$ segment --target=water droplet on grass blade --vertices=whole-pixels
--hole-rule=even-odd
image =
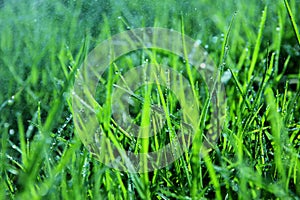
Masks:
[[[4,128],[8,128],[9,127],[9,123],[4,123]]]
[[[231,79],[232,75],[230,71],[228,69],[227,72],[226,70],[221,78],[221,82],[223,83],[226,83]]]
[[[32,131],[34,129],[33,125],[31,125],[28,127],[28,131]]]
[[[214,43],[217,43],[218,39],[217,35],[216,37],[215,35],[212,39],[213,44]]]
[[[201,63],[200,66],[202,69],[206,68],[206,64],[205,63]]]
[[[13,96],[7,101],[8,105],[12,105],[14,102],[14,96]]]
[[[14,135],[15,131],[12,129],[10,129],[9,132],[10,135]]]
[[[202,42],[202,41],[198,39],[199,40],[195,40],[197,41],[194,43],[194,48],[198,47]]]

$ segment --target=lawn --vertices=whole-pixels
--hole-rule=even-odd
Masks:
[[[300,199],[300,0],[261,1],[253,0],[220,1],[196,0],[187,1],[171,0],[160,1],[72,0],[0,0],[0,199],[205,199]],[[149,27],[159,30],[153,37],[150,45],[147,41]],[[112,49],[104,45],[113,40],[118,48]],[[143,48],[135,48],[135,43],[143,44]],[[200,56],[201,62],[192,62]],[[151,157],[153,152],[163,152]],[[123,36],[131,32],[130,38]],[[190,56],[195,49],[195,57]]]

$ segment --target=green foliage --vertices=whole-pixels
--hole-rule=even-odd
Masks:
[[[225,199],[300,198],[300,72],[299,19],[300,1],[294,0],[277,2],[269,1],[209,1],[179,1],[175,0],[157,1],[141,1],[61,0],[7,1],[0,1],[0,182],[0,199],[207,199]],[[201,123],[199,132],[189,152],[165,168],[144,174],[136,174],[116,171],[102,164],[84,147],[74,131],[72,116],[71,91],[77,70],[89,51],[102,41],[114,34],[130,29],[155,26],[173,29],[200,40],[223,74],[230,71],[232,77],[225,85],[227,100],[226,117],[220,140],[204,158],[199,156],[202,140],[202,134],[210,124]],[[126,130],[118,130],[110,119],[110,107],[104,107],[105,130],[115,137],[115,142],[126,148],[144,152],[156,150],[172,139],[170,128],[177,126],[176,116],[180,114],[173,94],[161,91],[165,88],[151,88],[147,90],[141,89],[136,95],[144,97],[131,108],[136,121],[146,124],[150,121],[149,116],[153,94],[156,104],[162,105],[164,113],[169,109],[172,115],[166,117],[167,123],[160,136],[148,139],[135,140],[126,136]],[[120,59],[105,75],[109,80],[100,80],[104,87],[99,89],[101,103],[108,105],[111,101],[109,87],[119,78],[118,67],[142,63],[145,57],[142,51]],[[199,96],[203,117],[208,110],[205,90],[195,81],[192,88]],[[157,62],[163,62],[167,58],[167,63],[178,69],[185,65],[173,55],[166,55],[162,52],[158,52]],[[144,111],[142,115],[137,115],[139,108]],[[192,72],[183,72],[190,76]]]

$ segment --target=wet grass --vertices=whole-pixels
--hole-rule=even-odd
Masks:
[[[283,199],[288,198],[297,199],[300,195],[300,99],[300,70],[299,19],[300,2],[296,0],[276,2],[268,1],[238,1],[234,3],[229,1],[178,1],[97,1],[37,0],[30,3],[23,1],[0,1],[0,199],[206,199]],[[142,174],[120,172],[103,165],[85,148],[74,130],[72,111],[72,90],[77,70],[89,51],[102,41],[112,35],[128,29],[152,26],[170,28],[186,34],[200,41],[219,68],[223,76],[230,77],[225,84],[226,96],[226,116],[221,134],[217,143],[205,157],[199,156],[203,137],[202,133],[210,127],[207,94],[195,80],[193,71],[189,72],[186,63],[172,55],[168,55],[163,52],[153,52],[159,55],[156,62],[165,62],[176,69],[180,69],[192,83],[193,92],[198,95],[201,118],[197,135],[189,151],[185,152],[179,159],[165,168]],[[105,74],[108,78],[100,81],[104,88],[99,88],[104,118],[103,129],[114,139],[116,144],[133,151],[147,152],[158,149],[172,139],[172,127],[178,127],[177,119],[172,116],[180,115],[172,92],[165,92],[163,88],[149,88],[135,93],[143,103],[135,102],[131,108],[137,123],[146,124],[150,121],[148,113],[153,102],[162,106],[164,113],[169,113],[165,127],[160,135],[147,139],[136,139],[126,136],[126,130],[119,130],[110,118],[110,90],[115,80],[119,80],[122,66],[134,66],[144,63],[145,59],[155,61],[143,51],[118,60]],[[140,116],[136,110],[140,109],[144,111]],[[157,97],[151,100],[150,93]]]

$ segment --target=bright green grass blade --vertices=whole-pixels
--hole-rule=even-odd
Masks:
[[[255,45],[253,53],[251,62],[250,67],[248,71],[248,76],[247,81],[249,84],[251,77],[252,79],[253,72],[255,68],[256,64],[259,54],[260,48],[262,37],[263,32],[264,30],[264,26],[266,21],[267,15],[267,6],[265,6],[264,10],[262,15],[260,24],[258,34]]]
[[[220,184],[218,180],[218,178],[216,172],[214,168],[214,165],[209,155],[210,154],[208,154],[203,157],[205,158],[203,158],[207,167],[211,180],[212,183],[215,188],[216,197],[215,198],[219,200],[223,199],[222,198]]]
[[[276,104],[275,105],[276,100],[274,96],[273,92],[271,88],[267,88],[265,93],[267,97],[267,102],[270,106],[269,113],[268,121],[269,120],[271,124],[271,129],[274,140],[273,147],[274,149],[275,165],[278,171],[279,175],[282,180],[283,183],[287,182],[286,181],[286,175],[285,168],[282,161],[283,152],[282,148],[284,140],[283,136],[285,131],[283,129],[282,119],[281,118],[277,111]]]
[[[236,13],[233,14],[235,15],[233,15],[229,25],[228,29],[225,33],[224,40],[222,45],[222,49],[220,57],[219,66],[219,70],[220,68],[222,74],[223,70],[226,60],[228,45],[229,38],[232,26],[233,26],[234,18],[235,20]]]
[[[295,36],[296,36],[298,43],[299,47],[300,45],[300,36],[296,22],[296,20],[294,16],[287,0],[284,0],[285,5],[289,16],[290,20],[291,21]]]
[[[229,66],[229,69],[233,77],[233,79],[237,88],[239,92],[242,96],[244,101],[245,101],[249,109],[250,108],[251,108],[250,102],[249,102],[247,97],[246,96],[242,87],[239,81],[237,76]]]
[[[274,64],[275,54],[274,52],[271,56],[271,58],[269,66],[267,66],[260,85],[259,89],[257,93],[252,107],[256,106],[259,102],[260,103],[261,96],[263,92],[264,88],[265,90],[266,85],[270,78],[273,70]]]
[[[141,142],[142,146],[141,152],[142,154],[142,163],[141,163],[143,168],[142,170],[143,174],[141,174],[141,177],[144,183],[144,198],[146,199],[150,199],[149,181],[148,170],[148,162],[149,142],[150,125],[151,121],[151,94],[152,86],[153,85],[149,84],[145,86],[145,93],[144,102],[142,110],[142,116],[141,121],[140,134],[142,134]]]
[[[22,162],[24,166],[27,166],[27,155],[26,140],[24,126],[21,114],[18,114],[17,117],[19,133],[20,143],[21,152],[22,156]]]

